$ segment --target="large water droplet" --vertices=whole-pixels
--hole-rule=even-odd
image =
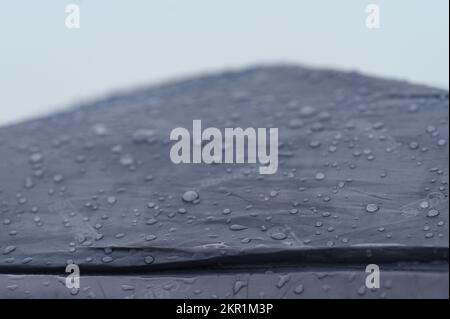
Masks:
[[[366,211],[370,213],[374,213],[378,211],[379,210],[379,206],[376,204],[367,204],[366,209]]]
[[[287,238],[287,235],[283,233],[279,232],[271,234],[271,238],[277,240],[283,240]]]
[[[427,212],[427,217],[435,217],[439,215],[440,213],[439,211],[435,209],[432,209]]]
[[[199,198],[199,194],[196,191],[190,190],[184,193],[182,197],[183,201],[188,202],[192,202],[198,199]]]

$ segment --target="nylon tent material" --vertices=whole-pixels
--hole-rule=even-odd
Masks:
[[[234,297],[394,297],[448,297],[448,92],[430,87],[330,70],[317,70],[294,66],[271,66],[202,76],[116,94],[45,117],[0,129],[0,297],[73,296],[60,279],[68,262],[79,265],[82,277],[87,274],[90,289],[78,291],[73,297],[122,297],[130,295],[143,298]],[[191,128],[195,119],[200,119],[204,127],[279,128],[279,166],[276,175],[259,175],[259,164],[173,164],[170,159],[170,131],[177,127]],[[386,275],[383,287],[375,291],[365,291],[363,278],[366,264],[378,264]],[[186,191],[195,191],[199,198],[190,203],[182,200]],[[43,282],[51,293],[41,291]],[[300,284],[303,289],[301,293],[294,292]],[[163,282],[174,288],[165,289]]]

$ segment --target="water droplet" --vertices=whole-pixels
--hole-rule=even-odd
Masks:
[[[370,213],[374,213],[378,211],[379,210],[379,206],[376,204],[367,204],[366,209],[366,211]]]
[[[151,241],[156,239],[157,237],[156,235],[150,234],[151,235],[147,235],[145,238],[146,241]]]
[[[63,180],[63,176],[61,174],[57,174],[53,177],[53,180],[55,183],[59,183]]]
[[[157,220],[154,218],[149,218],[146,222],[147,225],[153,225],[157,223]]]
[[[356,123],[352,120],[351,120],[349,121],[345,124],[345,127],[350,130],[355,128],[356,127]]]
[[[30,162],[34,164],[39,163],[43,160],[43,155],[40,153],[33,153],[30,157]]]
[[[132,138],[133,142],[137,144],[150,143],[154,137],[155,133],[153,130],[149,129],[141,129],[136,131],[135,131],[132,136]]]
[[[325,174],[321,172],[319,172],[315,175],[315,179],[318,180],[323,180],[325,178]]]
[[[25,179],[24,186],[26,189],[30,189],[34,187],[35,184],[34,183],[31,177],[28,177]]]
[[[297,129],[302,127],[304,123],[303,122],[302,120],[298,119],[291,119],[288,123],[288,127],[291,129]]]
[[[117,201],[116,197],[112,196],[109,196],[107,199],[108,204],[112,205],[116,203]]]
[[[6,255],[12,252],[16,249],[16,246],[10,245],[12,246],[9,246],[5,247],[3,254]]]
[[[419,204],[420,208],[425,209],[429,207],[429,203],[426,201],[424,201]]]
[[[439,211],[435,209],[432,209],[427,212],[427,217],[435,217],[439,215],[440,213]]]
[[[310,142],[309,145],[311,148],[316,148],[320,147],[321,143],[321,142],[317,140],[314,140]]]
[[[92,128],[92,132],[93,131],[95,135],[100,136],[104,136],[108,135],[108,130],[105,125],[104,125],[100,123],[99,124],[95,124]]]
[[[135,287],[131,285],[127,285],[123,284],[125,285],[121,285],[121,289],[125,291],[131,291],[135,290]]]
[[[283,240],[287,238],[287,235],[283,233],[279,232],[271,234],[271,238],[277,240]]]
[[[192,202],[198,199],[199,198],[199,194],[195,191],[189,190],[184,193],[182,197],[183,201],[188,202]]]
[[[419,110],[419,106],[416,104],[412,104],[411,106],[410,104],[409,111],[409,112],[414,113],[418,111]]]
[[[75,159],[76,162],[79,163],[83,163],[85,160],[85,156],[81,155],[77,155]]]
[[[234,224],[229,227],[231,230],[238,231],[247,229],[248,227],[242,225],[236,224]]]
[[[304,106],[300,109],[299,114],[302,117],[308,117],[314,115],[317,111],[317,109],[311,106],[307,105],[305,106]]]
[[[301,284],[300,284],[296,286],[294,290],[294,293],[297,294],[302,294],[304,290],[304,286]]]
[[[411,143],[410,141],[409,147],[410,149],[415,150],[419,147],[419,144],[417,142],[413,141]]]
[[[445,139],[439,139],[437,143],[437,145],[443,147],[441,146],[445,146],[447,144],[447,140]]]
[[[114,259],[110,256],[105,256],[102,258],[102,262],[107,263],[114,261],[112,260]]]
[[[426,131],[428,133],[432,133],[436,131],[436,127],[432,125],[428,125],[430,126],[427,126]]]
[[[122,152],[123,150],[123,146],[121,145],[116,145],[111,148],[111,152],[112,152],[117,154]]]
[[[430,238],[434,237],[434,234],[431,232],[425,234],[425,238],[429,239]]]
[[[331,213],[329,212],[323,212],[322,215],[323,217],[327,217],[331,216]]]
[[[325,111],[321,111],[319,114],[319,120],[324,121],[326,121],[330,120],[332,116],[330,112]]]
[[[144,262],[147,264],[152,264],[154,261],[154,257],[152,256],[147,256],[144,258]]]
[[[381,122],[377,122],[375,123],[371,126],[375,129],[380,129],[384,127],[384,124]]]
[[[129,154],[125,154],[120,158],[120,162],[122,166],[127,167],[132,166],[134,163],[134,158]]]
[[[8,287],[7,285],[7,289],[11,291],[14,291],[20,286],[16,285],[9,285]]]
[[[279,278],[279,280],[277,284],[277,288],[282,288],[288,281],[289,283],[290,277],[290,275],[281,275]]]
[[[357,291],[358,295],[362,296],[363,295],[366,293],[366,288],[363,286],[361,286]]]

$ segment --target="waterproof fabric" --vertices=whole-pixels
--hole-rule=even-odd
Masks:
[[[303,297],[293,291],[303,281],[305,297],[390,297],[413,297],[448,296],[448,114],[448,92],[424,86],[329,70],[315,70],[291,66],[257,68],[199,77],[113,95],[54,115],[0,129],[0,297],[64,297],[69,292],[56,278],[68,263],[77,263],[82,274],[91,274],[89,287],[100,285],[109,277],[115,288],[92,291],[83,289],[75,296],[120,297],[132,294],[138,297],[259,297]],[[279,171],[272,175],[259,175],[259,164],[173,164],[170,159],[170,132],[178,126],[192,130],[192,121],[200,118],[203,127],[279,128]],[[391,287],[365,293],[363,280],[349,281],[347,276],[362,278],[366,264],[374,263],[386,268]],[[197,286],[187,283],[192,289],[181,289],[176,278],[168,280],[178,288],[174,290],[160,288],[167,275],[195,280]],[[318,268],[334,274],[332,284],[315,284]],[[195,191],[199,198],[193,202],[182,201],[186,191]],[[51,294],[42,293],[37,281],[50,284]],[[130,281],[140,288],[139,293],[123,289]],[[291,275],[284,285],[277,286],[279,276]],[[235,283],[243,279],[247,288],[236,291]]]

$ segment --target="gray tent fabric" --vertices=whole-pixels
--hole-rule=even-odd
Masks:
[[[67,298],[120,298],[124,297],[153,298],[448,298],[448,130],[449,108],[447,91],[410,83],[376,78],[358,74],[285,65],[259,67],[198,77],[120,93],[53,115],[0,129],[0,298]],[[260,176],[257,164],[173,164],[170,159],[170,131],[177,127],[192,128],[192,121],[197,119],[206,127],[277,127],[279,132],[279,165],[277,174]],[[65,266],[71,262],[80,266],[82,287],[72,292],[64,286]],[[380,265],[382,286],[378,289],[366,289],[364,283],[367,264]],[[182,196],[188,191],[195,191],[199,198],[187,203]]]

